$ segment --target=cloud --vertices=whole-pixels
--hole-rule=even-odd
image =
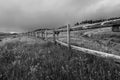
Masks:
[[[93,4],[89,6],[88,6],[84,9],[84,13],[86,13],[86,15],[90,16],[94,17],[93,16],[97,18],[100,17],[107,17],[120,16],[120,15],[116,15],[116,13],[119,13],[120,7],[119,9],[120,5],[120,1],[118,0],[113,0],[115,1],[111,0],[101,0],[99,1],[95,4]]]
[[[116,16],[120,16],[119,14],[120,10],[120,1],[118,0],[81,0],[0,0],[0,31],[12,31],[12,29],[14,33],[15,29],[17,31],[24,31],[33,29],[41,27],[58,27],[67,23],[71,23],[72,24],[78,21],[80,22],[82,20],[88,19],[92,19],[108,17]]]

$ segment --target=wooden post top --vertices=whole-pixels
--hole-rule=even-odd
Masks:
[[[120,24],[114,24],[111,26],[116,27],[120,26]]]

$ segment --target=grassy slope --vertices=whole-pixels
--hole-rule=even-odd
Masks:
[[[0,80],[120,80],[120,65],[116,65],[112,60],[109,60],[101,58],[86,54],[82,52],[73,51],[69,51],[64,47],[52,45],[54,44],[47,42],[48,43],[34,44],[28,44],[20,42],[15,42],[17,43],[8,43],[0,48]]]
[[[99,51],[105,52],[113,54],[120,55],[120,32],[112,32],[110,28],[104,28],[100,29],[95,29],[87,30],[79,31],[71,32],[71,44],[86,48]],[[61,33],[59,36],[59,40],[61,40],[61,41],[65,42],[67,41],[66,37],[67,39],[66,33]]]

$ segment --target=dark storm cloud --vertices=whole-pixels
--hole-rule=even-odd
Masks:
[[[118,0],[0,0],[0,31],[6,31],[4,32],[10,31],[8,32],[15,31],[20,31],[18,32],[30,30],[35,28],[44,27],[58,27],[67,23],[74,23],[78,21],[80,22],[82,20],[96,18],[100,18],[116,16],[120,16],[119,14],[120,10],[120,1]]]

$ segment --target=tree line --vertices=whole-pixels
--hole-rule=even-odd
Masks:
[[[80,22],[75,23],[74,25],[76,26],[82,24],[90,24],[102,22],[111,20],[120,19],[120,17],[112,17],[114,18],[103,19],[91,20],[85,20],[79,23]]]

